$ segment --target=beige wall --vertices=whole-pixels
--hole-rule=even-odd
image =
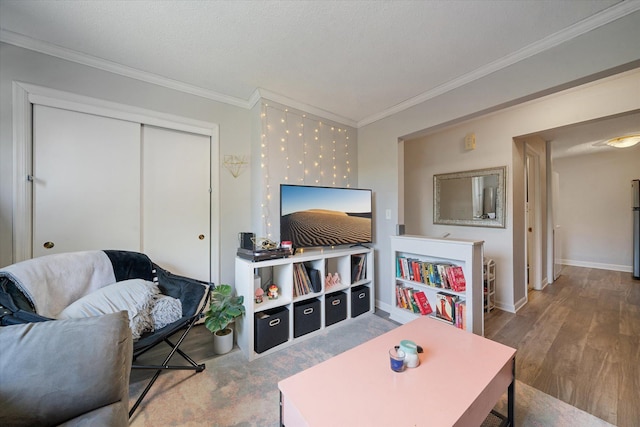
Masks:
[[[262,238],[265,231],[262,204],[265,199],[265,171],[260,165],[265,162],[273,173],[269,174],[269,184],[271,191],[269,221],[273,223],[273,240],[279,239],[279,184],[284,182],[281,172],[287,170],[287,161],[279,152],[280,145],[271,143],[269,148],[276,153],[261,159],[264,152],[262,134],[268,134],[271,139],[278,142],[286,136],[284,127],[271,135],[263,127],[261,101],[252,110],[233,106],[121,76],[0,42],[0,90],[2,94],[0,124],[0,267],[12,263],[13,241],[12,230],[13,186],[12,81],[18,81],[159,112],[219,124],[219,156],[222,163],[225,155],[244,155],[250,164],[235,179],[228,170],[220,165],[220,279],[222,283],[234,284],[234,265],[239,232],[253,231]],[[336,171],[349,179],[336,181],[335,186],[358,186],[357,129],[281,106],[293,115],[302,114],[319,129],[319,147],[311,146],[314,135],[305,135],[309,155],[315,157],[307,160],[312,163],[323,149],[330,150],[332,126],[336,126],[343,133],[349,133],[349,157],[336,155],[337,160],[324,164],[307,174],[288,171],[293,182],[309,185],[332,185],[332,181],[318,181],[319,176],[331,176],[330,172]],[[295,149],[293,140],[291,150]]]
[[[422,137],[409,139],[404,144],[404,193],[404,218],[411,219],[413,231],[437,237],[447,232],[453,237],[485,240],[486,254],[497,260],[497,306],[512,312],[526,302],[524,247],[524,147],[522,135],[529,135],[544,130],[634,110],[640,108],[640,68],[632,71],[512,107],[436,131]],[[439,173],[493,167],[507,165],[507,217],[505,229],[432,225],[432,174]],[[360,172],[361,182],[374,182],[380,197],[380,189],[391,193],[400,180],[396,176],[386,178],[379,173],[366,177],[367,161],[393,166],[389,159],[397,159],[397,144],[374,144],[367,129],[361,130],[359,136],[361,151]],[[382,288],[386,275],[391,275],[385,239],[395,233],[395,223],[378,220],[377,248]],[[477,149],[466,153],[463,149],[464,136],[472,132],[476,134]],[[391,294],[383,288],[379,292],[380,304],[388,303]],[[383,132],[388,139],[394,140],[389,127]],[[543,165],[541,172],[543,183],[546,172]],[[545,153],[541,152],[541,162],[545,160]],[[545,151],[538,141],[538,149]],[[369,151],[363,148],[371,144]]]
[[[219,124],[220,158],[225,154],[249,154],[251,138],[250,111],[114,74],[0,42],[0,228],[0,267],[12,263],[13,239],[12,232],[13,186],[12,81],[19,81],[95,98],[175,115]],[[234,283],[234,270],[233,266],[237,244],[237,233],[250,227],[251,198],[250,193],[250,170],[234,179],[224,168],[220,168],[220,217],[221,267],[220,278],[222,282]]]
[[[560,158],[553,161],[553,168],[559,175],[559,189],[558,223],[561,235],[561,259],[564,264],[628,271],[632,271],[632,248],[631,179],[640,179],[640,144],[634,147],[595,154]]]

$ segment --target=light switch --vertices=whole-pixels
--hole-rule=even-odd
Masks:
[[[386,219],[389,220],[391,219],[391,209],[386,209],[385,214]]]

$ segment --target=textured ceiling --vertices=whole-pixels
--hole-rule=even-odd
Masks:
[[[609,117],[565,127],[543,131],[537,134],[544,140],[551,142],[551,152],[553,158],[568,157],[620,150],[606,145],[607,140],[620,136],[640,133],[640,111],[634,111],[619,116]],[[630,149],[625,149],[629,155],[640,155],[640,145]]]
[[[347,124],[363,124],[419,97],[443,91],[487,74],[595,27],[608,8],[621,6],[617,0],[544,1],[235,1],[50,1],[24,1],[0,0],[0,23],[4,38],[21,36],[85,55],[183,84],[193,92],[239,105],[249,105],[257,89],[330,113]]]

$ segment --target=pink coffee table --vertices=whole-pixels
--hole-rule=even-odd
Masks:
[[[508,414],[504,424],[514,426],[515,356],[516,350],[427,317],[421,317],[317,365],[279,382],[281,411],[281,424],[288,427],[319,426],[480,426],[504,392],[508,391]],[[390,368],[388,350],[404,339],[413,340],[425,350],[419,355],[420,365],[400,373],[393,372]]]

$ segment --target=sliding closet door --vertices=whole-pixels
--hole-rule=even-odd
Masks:
[[[33,257],[71,251],[113,248],[117,249],[138,250],[140,241],[140,124],[131,122],[38,105],[33,106]]]
[[[143,125],[142,138],[143,166],[142,181],[142,249],[159,265],[177,274],[184,275],[210,282],[211,246],[210,218],[211,146],[210,137],[145,125]]]

